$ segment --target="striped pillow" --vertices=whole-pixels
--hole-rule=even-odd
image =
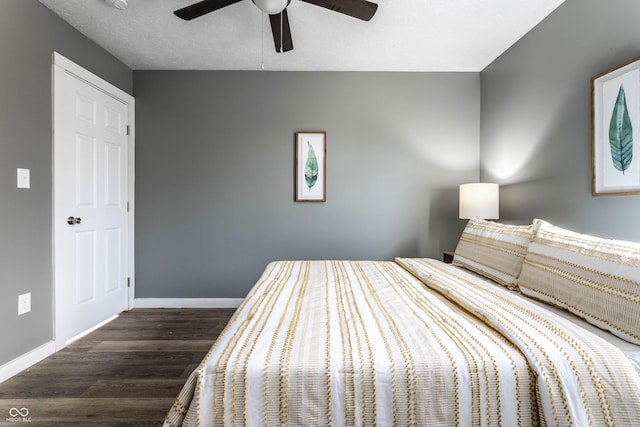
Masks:
[[[453,264],[473,271],[511,289],[516,289],[515,284],[519,275],[532,232],[532,225],[508,225],[480,219],[471,219],[462,234],[454,254]]]
[[[552,225],[537,218],[534,222],[534,237],[529,247],[518,283],[519,288],[524,294],[566,309],[593,324],[633,343],[640,344],[640,244],[632,242],[609,240],[572,232]]]

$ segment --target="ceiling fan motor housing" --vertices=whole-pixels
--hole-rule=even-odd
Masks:
[[[251,0],[255,5],[264,12],[270,15],[278,14],[281,12],[290,4],[291,0]]]

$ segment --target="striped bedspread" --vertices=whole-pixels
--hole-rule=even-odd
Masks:
[[[399,259],[395,262],[349,261],[285,261],[270,263],[200,366],[188,380],[166,418],[165,426],[253,425],[348,426],[363,425],[468,426],[512,426],[521,425],[628,426],[640,421],[640,380],[629,361],[618,350],[593,335],[585,333],[566,320],[520,298],[502,287],[492,286],[472,274],[435,260]]]

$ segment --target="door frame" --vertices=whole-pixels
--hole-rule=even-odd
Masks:
[[[55,252],[56,248],[56,229],[58,225],[55,220],[56,152],[56,148],[61,142],[56,132],[57,122],[56,107],[56,93],[64,90],[62,77],[66,74],[84,82],[127,105],[129,129],[128,142],[128,213],[127,217],[128,225],[128,275],[129,279],[128,296],[128,308],[132,309],[135,293],[135,220],[135,100],[132,96],[54,51],[52,57],[52,124],[53,128],[52,157],[52,221],[53,287],[54,339],[57,352],[68,344],[64,337],[65,335],[61,329],[64,325],[61,301],[59,297],[62,284],[57,281]]]

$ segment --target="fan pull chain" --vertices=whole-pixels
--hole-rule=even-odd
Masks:
[[[265,69],[264,60],[264,16],[265,14],[263,12],[263,16],[261,19],[261,69],[263,70]]]
[[[284,52],[283,51],[283,21],[284,9],[282,9],[280,13],[280,43],[280,53]],[[281,0],[281,6],[283,5],[283,1],[285,0]]]

